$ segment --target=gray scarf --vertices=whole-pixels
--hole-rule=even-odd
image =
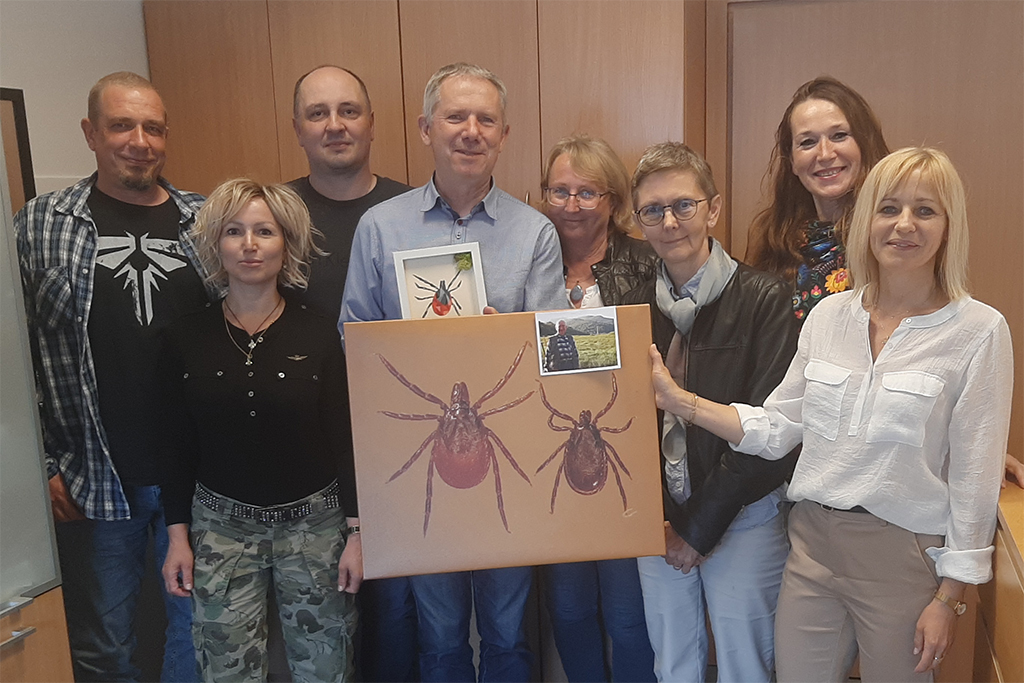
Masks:
[[[697,312],[705,305],[717,300],[739,266],[724,250],[718,241],[711,238],[711,252],[698,286],[694,299],[686,297],[676,300],[672,293],[673,285],[663,264],[659,271],[656,287],[656,302],[660,310],[672,320],[677,330],[672,340],[665,364],[678,384],[685,387],[685,374],[689,335]],[[686,427],[682,418],[665,411],[662,432],[662,452],[665,458],[666,479],[670,493],[677,503],[681,503],[689,497],[691,489],[687,474],[686,457]]]

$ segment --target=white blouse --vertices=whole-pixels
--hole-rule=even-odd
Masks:
[[[858,290],[830,296],[818,304],[804,323],[796,355],[782,383],[768,396],[763,409],[737,404],[745,436],[735,450],[771,459],[781,458],[802,440],[803,446],[787,495],[794,500],[809,500],[843,509],[860,505],[878,517],[913,532],[945,536],[945,547],[928,549],[939,575],[977,585],[991,579],[992,541],[1009,428],[1013,372],[1011,340],[1007,323],[998,311],[969,297],[952,302],[932,314],[904,319],[872,362],[868,327],[869,319]]]

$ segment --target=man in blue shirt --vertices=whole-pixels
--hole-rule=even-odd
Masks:
[[[560,309],[566,306],[560,247],[554,226],[541,214],[497,188],[491,174],[510,131],[505,116],[507,94],[503,84],[492,72],[474,65],[459,63],[443,67],[430,78],[424,92],[424,110],[418,121],[422,141],[432,149],[436,169],[428,184],[368,209],[356,230],[339,323],[402,318],[393,255],[394,251],[479,242],[488,304],[498,312]],[[532,579],[532,567],[519,567],[411,577],[420,623],[420,664],[422,681],[477,681],[468,640],[469,623],[474,601],[480,638],[480,681],[529,681],[532,657],[526,645],[522,618]]]

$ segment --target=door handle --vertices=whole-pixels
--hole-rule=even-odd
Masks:
[[[22,641],[29,636],[36,632],[37,629],[33,626],[29,626],[20,630],[12,631],[10,637],[0,643],[0,651],[1,651]]]

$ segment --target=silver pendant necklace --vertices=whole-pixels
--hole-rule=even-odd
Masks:
[[[267,328],[263,327],[279,308],[283,302],[283,297],[279,297],[279,301],[271,311],[257,327],[256,331],[249,336],[249,340],[247,345],[248,351],[245,350],[235,339],[231,331],[226,314],[224,317],[225,329],[232,344],[246,357],[245,366],[251,366],[253,353],[257,345],[263,342],[263,335]],[[223,305],[226,310],[234,319],[247,335],[248,331],[242,324],[240,320],[224,299]]]
[[[585,295],[584,289],[581,286],[579,280],[577,280],[575,286],[570,290],[569,297],[570,301],[575,305],[579,304],[583,299]]]

